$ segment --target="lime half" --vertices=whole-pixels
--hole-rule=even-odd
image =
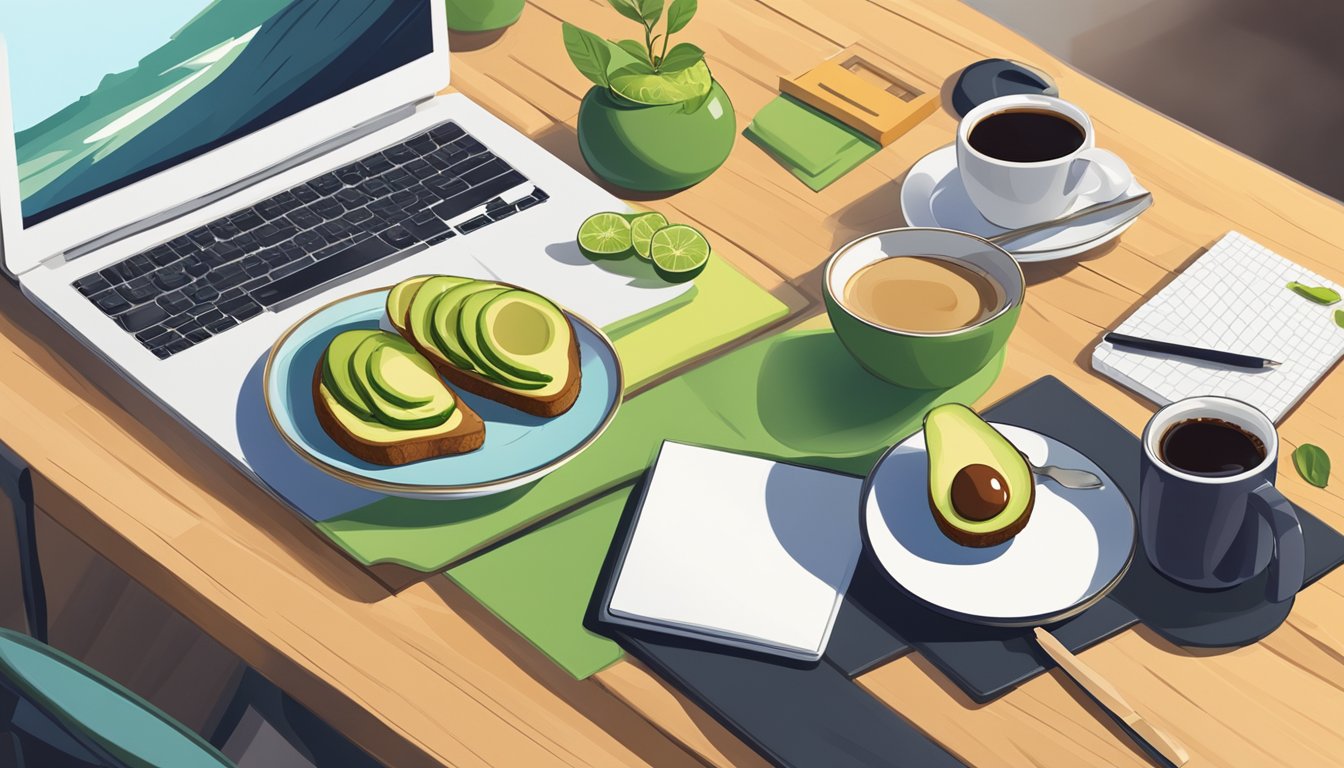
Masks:
[[[668,226],[669,222],[663,214],[655,212],[637,214],[631,218],[631,235],[633,248],[638,256],[645,260],[650,260],[650,242],[655,232],[660,229]]]
[[[631,249],[631,224],[623,215],[613,212],[603,212],[591,216],[580,225],[577,235],[577,242],[582,252],[590,258],[599,259],[619,258],[627,255]]]
[[[650,254],[656,273],[668,282],[678,283],[688,281],[702,272],[711,254],[710,245],[704,236],[692,227],[678,224],[664,227],[655,232],[650,241]]]

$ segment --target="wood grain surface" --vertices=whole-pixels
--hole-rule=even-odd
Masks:
[[[445,579],[433,579],[393,595],[152,405],[5,284],[0,292],[0,437],[34,465],[39,501],[45,512],[389,765],[749,765],[754,756],[710,717],[628,660],[584,682],[575,681]],[[779,76],[797,74],[851,44],[860,42],[902,67],[901,76],[920,88],[941,89],[964,65],[992,55],[1025,60],[1056,75],[1063,95],[1092,113],[1101,144],[1125,157],[1157,203],[1117,244],[1066,262],[1028,266],[1029,295],[1002,374],[984,405],[1045,374],[1054,374],[1136,432],[1153,407],[1089,370],[1090,352],[1102,334],[1231,228],[1310,268],[1343,282],[1344,207],[1099,85],[956,0],[706,0],[682,37],[707,49],[711,67],[734,102],[740,129],[776,93]],[[1195,651],[1172,646],[1142,629],[1128,631],[1080,655],[1158,726],[1185,743],[1196,766],[1338,765],[1344,748],[1344,600],[1344,573],[1334,572],[1300,596],[1289,623],[1261,643],[1233,651]],[[902,224],[897,201],[902,175],[920,156],[952,141],[955,120],[944,108],[822,193],[811,193],[753,144],[739,139],[728,163],[707,181],[685,192],[639,202],[705,229],[717,252],[769,289],[802,291],[817,309],[820,267],[835,247],[863,233]],[[917,654],[869,672],[859,683],[973,765],[1143,765],[1143,756],[1059,673],[1040,676],[987,706],[975,705]],[[587,83],[567,62],[560,39],[560,18],[610,36],[628,36],[630,25],[599,0],[533,0],[516,26],[499,35],[454,36],[453,85],[581,170],[573,123]],[[1336,371],[1281,423],[1284,452],[1310,441],[1344,458],[1344,376]],[[1299,479],[1284,462],[1281,490],[1337,528],[1344,528],[1344,481],[1319,490]]]

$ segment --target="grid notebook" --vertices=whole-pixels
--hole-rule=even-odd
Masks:
[[[619,560],[601,618],[608,623],[648,629],[806,661],[815,661],[822,656],[862,548],[858,512],[862,478],[664,441],[634,519],[631,534]]]
[[[1114,330],[1119,333],[1188,345],[1258,356],[1281,362],[1281,367],[1256,371],[1224,367],[1216,364],[1118,348],[1103,341],[1093,353],[1093,368],[1160,405],[1196,395],[1224,395],[1256,405],[1276,423],[1344,356],[1344,329],[1335,323],[1334,313],[1344,305],[1324,306],[1311,302],[1286,288],[1291,281],[1343,291],[1342,287],[1282,257],[1238,233],[1232,231]]]

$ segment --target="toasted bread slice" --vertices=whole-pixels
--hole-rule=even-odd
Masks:
[[[431,458],[467,453],[482,447],[485,437],[485,421],[456,396],[456,409],[447,422],[436,427],[420,429],[395,429],[382,424],[363,420],[345,408],[322,382],[322,371],[325,360],[325,354],[314,372],[313,397],[317,418],[324,431],[341,447],[356,457],[374,464],[396,466]]]

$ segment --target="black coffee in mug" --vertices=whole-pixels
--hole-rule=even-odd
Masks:
[[[1014,109],[990,115],[975,125],[967,138],[971,147],[982,154],[1003,161],[1027,163],[1049,161],[1069,155],[1081,147],[1085,139],[1083,128],[1062,114],[1049,110]]]
[[[1230,477],[1251,470],[1264,461],[1266,455],[1265,446],[1259,438],[1236,424],[1216,418],[1207,417],[1186,419],[1171,426],[1160,439],[1160,458],[1172,467],[1190,474],[1208,477]]]

